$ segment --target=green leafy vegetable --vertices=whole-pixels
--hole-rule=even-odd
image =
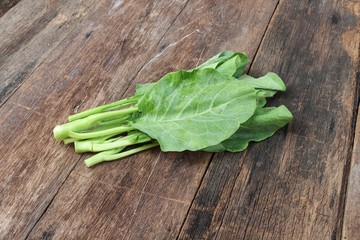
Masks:
[[[223,75],[237,77],[243,74],[244,70],[246,66],[249,61],[249,59],[245,54],[236,52],[226,51],[218,54],[208,60],[199,66],[193,69],[187,70],[181,70],[173,73],[182,72],[189,72],[195,71],[201,69],[215,69]],[[136,89],[136,96],[140,96],[147,92],[150,88],[157,83],[146,83],[144,84],[137,84]],[[163,77],[165,78],[168,76],[166,75]]]
[[[245,150],[251,141],[257,142],[272,136],[277,130],[287,124],[293,118],[290,112],[285,106],[273,107],[265,107],[267,98],[271,97],[279,91],[285,91],[285,85],[278,75],[270,72],[259,78],[254,78],[243,73],[250,59],[243,53],[225,51],[216,55],[194,69],[186,70],[181,70],[167,74],[156,83],[137,84],[135,96],[97,107],[69,116],[69,122],[55,127],[53,132],[55,139],[62,140],[67,144],[74,143],[76,153],[97,152],[93,156],[84,161],[89,167],[102,162],[111,161],[137,153],[160,145],[161,151],[182,151],[186,150],[195,151],[200,150],[212,152],[225,151],[236,152]]]
[[[189,72],[183,71],[168,74],[153,86],[139,101],[138,107],[142,115],[131,126],[147,134],[158,141],[163,151],[182,151],[187,150],[196,151],[208,146],[216,144],[227,138],[237,130],[241,124],[250,118],[254,113],[256,106],[256,96],[255,89],[249,84],[221,74],[217,71],[212,69],[206,69]]]

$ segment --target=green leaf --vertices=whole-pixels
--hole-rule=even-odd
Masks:
[[[256,90],[257,100],[257,108],[261,108],[265,106],[267,102],[265,98],[272,97],[276,94],[276,91],[269,90],[265,90],[261,89],[260,90]]]
[[[266,98],[262,97],[257,97],[257,109],[263,108],[266,104],[267,103]]]
[[[136,84],[136,91],[135,95],[138,96],[144,95],[148,90],[152,88],[152,86],[156,83],[144,83],[140,84]]]
[[[259,98],[265,98],[272,97],[278,92],[276,91],[270,90],[258,89],[260,90],[256,89],[256,93]]]
[[[244,71],[248,62],[249,62],[249,58],[243,53],[238,52],[224,51],[214,56],[199,66],[193,69],[187,70],[179,70],[184,71],[191,72],[195,70],[204,69],[217,69],[220,73],[224,75],[237,77],[241,75]],[[143,84],[136,84],[136,97],[144,94],[156,83],[145,83]]]
[[[270,137],[279,129],[284,126],[291,121],[293,117],[291,113],[285,106],[282,105],[276,108],[272,107],[257,109],[254,115],[246,122],[240,126],[239,130],[228,139],[224,141],[217,145],[209,147],[204,149],[204,151],[213,152],[227,151],[234,152],[238,152],[242,151],[246,149],[250,141],[258,142]]]
[[[216,69],[220,72],[225,75],[231,76],[238,77],[243,73],[249,61],[249,59],[244,53],[228,51],[224,51],[214,56],[196,68],[194,69],[203,69],[207,68]]]
[[[208,146],[215,145],[228,138],[239,128],[240,124],[248,120],[254,113],[256,106],[256,96],[255,89],[251,86],[244,82],[231,77],[227,77],[212,69],[202,69],[190,72],[186,71],[180,71],[168,74],[154,85],[139,101],[138,107],[142,114],[135,122],[132,126],[147,134],[152,138],[158,141],[162,151],[180,151],[189,150],[194,151],[202,149]]]
[[[251,85],[256,89],[257,99],[257,108],[261,108],[265,106],[266,102],[266,98],[273,97],[277,92],[278,91],[285,91],[286,89],[284,82],[281,79],[277,74],[270,72],[268,73],[262,77],[258,78],[254,78],[248,75],[243,75],[238,78],[238,79],[247,83]]]
[[[259,78],[254,78],[245,74],[239,77],[239,80],[241,80],[253,86],[257,89],[271,90],[276,91],[285,91],[286,87],[284,83],[280,77],[277,74],[270,72],[265,75]]]

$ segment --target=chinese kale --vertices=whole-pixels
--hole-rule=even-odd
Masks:
[[[284,126],[292,119],[292,115],[288,109],[282,105],[278,107],[265,107],[267,97],[271,97],[278,91],[285,91],[285,85],[278,75],[271,73],[259,78],[254,78],[243,73],[249,60],[245,54],[241,53],[226,51],[211,58],[196,68],[189,70],[181,70],[167,74],[156,83],[138,84],[134,96],[69,116],[69,122],[54,128],[54,137],[67,143],[74,143],[76,153],[94,152],[98,153],[84,161],[88,167],[101,162],[115,160],[159,145],[162,151],[201,151],[216,152],[223,151],[238,152],[246,149],[250,141],[261,141],[271,136],[280,128]]]

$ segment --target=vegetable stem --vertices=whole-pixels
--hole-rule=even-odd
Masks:
[[[86,139],[99,137],[108,135],[113,134],[119,134],[135,130],[135,128],[128,126],[123,126],[119,127],[115,127],[110,129],[98,131],[90,132],[79,133],[71,131],[68,132],[69,137],[79,139]]]
[[[68,144],[73,143],[77,140],[73,138],[66,138],[63,140],[65,144]]]
[[[113,120],[113,118],[121,118],[125,115],[133,113],[138,111],[138,107],[130,107],[130,108],[108,112],[94,114],[85,118],[84,118],[61,125],[56,126],[53,131],[55,139],[60,140],[67,138],[76,138],[83,139],[96,137],[114,133],[121,133],[133,130],[134,129],[129,127],[125,130],[120,130],[120,128],[114,128],[101,131],[96,131],[96,134],[92,133],[77,133],[83,131],[95,126],[97,122],[108,121]]]
[[[95,114],[113,110],[119,109],[126,106],[134,104],[136,104],[140,97],[141,96],[134,96],[124,99],[108,104],[100,106],[72,115],[68,117],[69,122],[73,122],[73,121],[88,117],[89,116]]]
[[[111,138],[110,141],[97,142],[91,141],[76,141],[75,144],[75,150],[77,153],[90,151],[91,152],[97,152],[104,151],[121,147],[124,147],[137,144],[151,141],[151,139],[148,135],[141,132],[136,132],[132,133],[127,136],[118,138],[114,142]]]
[[[91,157],[85,160],[85,164],[89,167],[91,167],[99,163],[107,161],[111,161],[126,157],[127,156],[146,150],[160,145],[156,142],[148,144],[123,152],[117,153],[115,149],[115,151],[106,151],[98,153]]]

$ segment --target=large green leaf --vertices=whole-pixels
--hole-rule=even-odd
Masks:
[[[152,86],[139,101],[138,107],[142,114],[132,126],[149,135],[158,141],[163,151],[179,151],[190,150],[194,151],[202,149],[209,146],[215,145],[228,138],[239,128],[240,124],[248,120],[254,113],[256,106],[256,96],[255,89],[248,84],[231,77],[225,76],[212,69],[202,69],[191,72],[185,71],[180,71],[168,74]]]
[[[135,95],[139,96],[144,95],[147,91],[153,87],[155,83],[143,83],[141,84],[136,84],[136,91]]]
[[[239,130],[228,139],[214,146],[209,147],[204,149],[204,151],[213,152],[219,152],[223,151],[238,152],[242,151],[246,149],[250,141],[258,142],[270,137],[279,129],[285,125],[292,120],[292,114],[285,106],[281,105],[282,106],[276,107],[261,108],[256,110],[255,114],[246,122],[240,126]]]
[[[249,61],[249,59],[244,53],[228,51],[224,51],[214,56],[202,64],[197,67],[193,69],[187,70],[179,70],[184,71],[191,72],[195,70],[204,69],[214,69],[218,70],[221,74],[229,76],[239,77],[243,73],[246,66]],[[146,83],[142,84],[136,84],[136,95],[142,95],[146,93],[155,83]]]

